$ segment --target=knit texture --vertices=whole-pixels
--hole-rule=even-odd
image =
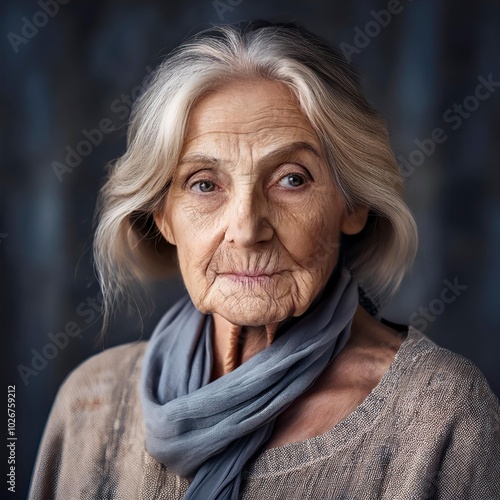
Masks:
[[[467,359],[437,346],[421,333],[410,327],[408,334],[390,367],[379,383],[356,410],[332,429],[317,437],[258,453],[244,468],[241,499],[363,499],[401,499],[498,500],[500,496],[500,405],[480,371]],[[189,485],[189,480],[177,476],[147,454],[140,400],[140,374],[146,343],[140,342],[109,349],[88,360],[75,370],[61,387],[51,412],[39,450],[29,495],[29,499],[182,499]]]

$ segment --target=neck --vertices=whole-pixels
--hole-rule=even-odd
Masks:
[[[213,358],[212,380],[232,371],[253,356],[270,345],[274,341],[276,330],[281,323],[257,326],[246,326],[236,325],[228,321],[217,313],[213,314],[214,325],[213,348]]]
[[[299,318],[295,317],[288,318],[278,323],[258,326],[247,326],[235,325],[216,313],[213,313],[214,326],[213,341],[213,365],[211,379],[212,381],[232,371],[250,358],[270,345],[275,339],[277,330],[286,325],[290,326]],[[331,292],[338,280],[341,267],[337,266],[324,287],[308,308],[308,312],[314,309],[320,301],[323,294]]]

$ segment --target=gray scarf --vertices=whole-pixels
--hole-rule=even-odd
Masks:
[[[347,268],[343,268],[341,272],[334,273],[317,301],[300,318],[295,318],[284,327],[272,344],[229,373],[211,382],[213,320],[211,315],[204,315],[196,309],[188,296],[181,299],[162,319],[153,333],[145,356],[141,383],[142,401],[146,430],[146,450],[157,460],[181,476],[193,478],[184,499],[206,500],[217,499],[234,500],[238,498],[242,470],[247,462],[270,436],[277,416],[297,398],[308,389],[347,342],[353,317],[358,303],[357,285]]]

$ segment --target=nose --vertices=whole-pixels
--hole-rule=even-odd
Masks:
[[[232,243],[237,246],[247,248],[251,247],[258,243],[268,241],[272,239],[274,233],[273,229],[268,220],[268,206],[265,197],[254,188],[247,187],[246,189],[236,193],[231,201],[228,205],[227,214],[227,226],[225,234],[225,241]]]

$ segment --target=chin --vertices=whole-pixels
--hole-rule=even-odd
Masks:
[[[233,324],[241,326],[249,326],[256,327],[276,323],[282,321],[291,315],[285,307],[270,307],[269,302],[263,307],[262,301],[249,298],[233,304],[227,303],[222,307],[215,307],[210,311],[218,314],[225,319]]]

